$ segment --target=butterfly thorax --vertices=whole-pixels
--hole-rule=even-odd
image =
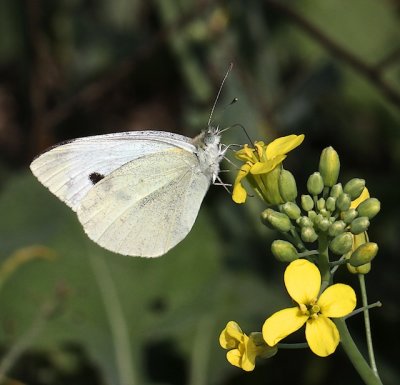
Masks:
[[[197,136],[193,139],[193,143],[197,149],[196,154],[199,160],[200,171],[209,177],[214,184],[220,170],[219,164],[223,157],[224,157],[225,149],[223,149],[220,142],[221,138],[218,128],[210,126],[205,130],[204,130]]]

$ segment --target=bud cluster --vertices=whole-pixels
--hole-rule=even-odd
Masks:
[[[289,172],[281,173],[279,188],[285,203],[279,206],[279,211],[268,208],[261,215],[262,222],[268,226],[285,233],[290,231],[298,233],[303,243],[312,243],[323,237],[328,240],[330,252],[338,256],[345,256],[348,261],[350,271],[356,273],[364,273],[369,271],[371,260],[377,255],[378,247],[376,243],[368,242],[367,232],[371,220],[380,210],[380,202],[375,198],[370,198],[363,179],[355,178],[347,182],[344,186],[338,182],[340,163],[338,154],[331,146],[322,151],[318,171],[309,176],[307,183],[307,194],[301,195],[299,204],[296,203],[297,191],[295,179]],[[298,253],[295,247],[290,242],[279,240],[272,242],[271,251],[279,261],[290,262],[298,258]]]

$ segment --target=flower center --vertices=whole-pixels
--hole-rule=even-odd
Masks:
[[[299,308],[302,314],[309,316],[311,318],[317,318],[320,312],[320,307],[316,302],[318,301],[315,299],[311,301],[307,304],[299,304]]]

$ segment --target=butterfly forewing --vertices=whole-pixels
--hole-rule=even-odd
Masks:
[[[70,141],[52,148],[35,159],[31,165],[32,172],[50,191],[76,211],[82,199],[95,184],[123,165],[139,157],[160,152],[172,148],[178,147],[194,153],[195,149],[189,138],[176,134],[158,131],[136,131],[80,138]]]

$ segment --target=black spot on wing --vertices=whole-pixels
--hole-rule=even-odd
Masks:
[[[104,178],[104,175],[101,174],[96,172],[94,172],[89,175],[89,178],[93,185],[94,185],[100,181]]]

